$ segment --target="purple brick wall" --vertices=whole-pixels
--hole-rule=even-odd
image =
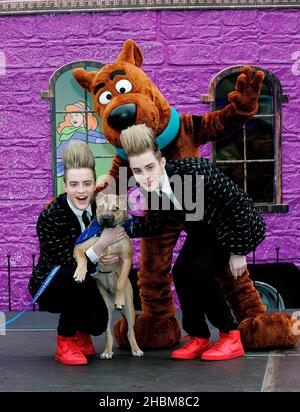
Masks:
[[[290,95],[290,103],[283,106],[283,129],[282,144],[283,166],[283,202],[289,204],[289,214],[264,215],[269,229],[267,238],[257,251],[257,258],[274,258],[276,245],[280,248],[282,258],[299,257],[299,231],[300,165],[299,161],[300,97],[300,14],[297,9],[284,10],[238,10],[137,12],[15,16],[0,18],[0,209],[1,220],[0,255],[0,310],[8,310],[7,277],[7,254],[11,254],[12,272],[12,310],[20,310],[30,298],[27,288],[27,281],[30,274],[31,254],[38,252],[38,244],[35,232],[35,226],[38,214],[51,197],[51,147],[50,102],[40,100],[40,92],[47,89],[49,78],[56,69],[72,61],[83,59],[110,62],[116,58],[125,38],[133,38],[140,44],[145,56],[144,68],[173,105],[181,112],[202,113],[208,110],[207,106],[200,104],[200,94],[206,93],[209,82],[216,73],[232,65],[247,63],[263,67],[274,72],[282,83],[284,91]],[[210,145],[202,149],[202,155],[210,157]]]

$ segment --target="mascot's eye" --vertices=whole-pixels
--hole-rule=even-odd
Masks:
[[[132,86],[131,82],[125,79],[123,79],[117,82],[115,87],[117,91],[117,92],[122,94],[130,92],[132,90]]]
[[[112,96],[111,92],[107,91],[103,92],[99,97],[99,100],[100,104],[104,104],[104,105],[108,104],[111,100],[113,96]]]

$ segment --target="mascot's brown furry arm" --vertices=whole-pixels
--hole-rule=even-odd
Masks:
[[[174,108],[170,108],[168,101],[140,68],[143,61],[143,55],[138,45],[132,40],[127,40],[115,63],[106,65],[97,72],[91,72],[80,69],[74,70],[74,75],[79,84],[92,95],[94,108],[102,121],[102,130],[107,139],[117,150],[109,175],[117,178],[119,167],[129,165],[121,148],[119,137],[121,130],[135,124],[145,124],[155,131],[158,144],[164,156],[168,159],[199,156],[199,145],[214,141],[232,133],[243,126],[246,121],[258,111],[258,98],[264,77],[261,71],[252,72],[250,67],[244,68],[237,80],[235,90],[228,94],[229,104],[222,110],[211,112],[201,116],[186,114],[179,115]],[[140,270],[138,274],[138,281],[142,303],[142,314],[137,316],[135,328],[138,345],[143,348],[162,348],[171,346],[179,340],[180,330],[175,314],[175,310],[171,288],[171,278],[170,273],[172,253],[180,233],[180,227],[175,224],[158,237],[141,239]],[[240,329],[245,347],[249,349],[269,347],[283,347],[295,344],[298,338],[291,330],[293,319],[282,313],[267,315],[257,292],[247,272],[235,281],[228,269],[224,268],[224,273],[219,273],[218,280],[240,325]],[[126,324],[121,318],[115,325],[114,330],[117,341],[121,347],[128,346]]]

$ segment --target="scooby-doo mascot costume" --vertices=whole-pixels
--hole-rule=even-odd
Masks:
[[[247,120],[258,111],[258,98],[264,77],[260,70],[253,74],[250,67],[246,67],[238,78],[235,89],[228,96],[229,104],[222,110],[200,115],[183,114],[179,115],[149,78],[140,68],[143,61],[143,55],[137,44],[132,40],[126,40],[116,62],[104,66],[97,72],[91,72],[80,69],[74,70],[74,75],[79,84],[92,95],[94,108],[102,121],[102,130],[108,141],[115,147],[117,151],[109,174],[117,179],[120,166],[128,166],[125,154],[122,150],[119,138],[121,130],[135,124],[145,124],[155,131],[157,141],[163,155],[168,159],[175,159],[199,156],[199,146],[208,142],[220,139],[241,128]],[[168,228],[162,235],[141,239],[140,269],[138,275],[138,282],[142,304],[142,314],[137,316],[135,327],[137,342],[141,348],[163,348],[171,346],[180,339],[180,328],[176,318],[172,292],[170,271],[172,259],[172,253],[180,233],[180,227],[175,223],[173,228]],[[291,332],[292,320],[289,316],[279,313],[268,315],[252,282],[247,271],[235,281],[228,269],[224,269],[224,273],[219,273],[219,282],[240,325],[240,329],[244,345],[249,349],[268,347],[283,347],[295,344],[298,337]],[[114,330],[117,341],[121,347],[128,346],[126,322],[121,318],[115,325]]]

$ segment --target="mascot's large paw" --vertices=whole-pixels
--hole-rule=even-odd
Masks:
[[[143,349],[159,349],[171,347],[179,341],[180,337],[180,328],[178,320],[174,317],[166,318],[161,318],[149,315],[141,314],[137,314],[134,327],[137,342],[139,347]],[[119,347],[126,348],[130,347],[127,337],[127,323],[125,319],[121,318],[114,324],[114,334]]]
[[[242,341],[245,348],[250,350],[266,348],[284,348],[294,346],[300,337],[300,322],[288,315],[281,313],[275,313],[271,314],[262,314],[244,319],[239,325],[239,329],[241,333]]]
[[[258,97],[259,97],[264,78],[264,73],[258,69],[256,72],[252,73],[251,67],[242,67],[242,73],[238,76],[236,84],[235,91],[230,92],[228,95],[228,101],[233,103],[238,111],[239,114],[245,114],[249,116],[257,113],[259,107],[258,104]]]

